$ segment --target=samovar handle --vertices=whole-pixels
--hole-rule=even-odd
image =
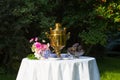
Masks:
[[[66,35],[66,29],[65,27],[64,30],[64,34],[65,32],[66,36],[67,41],[70,37],[70,33],[69,31]]]
[[[70,37],[70,32],[68,32],[67,35],[67,39],[71,38]]]

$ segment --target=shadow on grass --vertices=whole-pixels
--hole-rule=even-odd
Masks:
[[[109,73],[119,73],[120,75],[120,57],[104,57],[101,59],[97,59],[98,69],[99,67],[100,76],[103,76],[106,72]]]
[[[10,74],[0,74],[0,80],[16,80],[16,74],[12,74],[8,73]]]
[[[16,80],[16,78],[17,72],[13,71],[11,71],[12,69],[11,70],[5,69],[5,68],[0,66],[0,80]]]

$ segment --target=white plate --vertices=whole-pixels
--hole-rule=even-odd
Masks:
[[[61,60],[61,58],[48,58],[48,60]]]
[[[61,58],[64,60],[71,60],[73,58]]]

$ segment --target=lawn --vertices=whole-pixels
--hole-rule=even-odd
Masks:
[[[120,74],[120,60],[117,56],[117,58],[113,57],[115,58],[109,57],[105,57],[105,58],[97,60],[98,67],[100,72],[101,80],[120,80],[120,76],[119,78]],[[0,80],[15,80],[16,76],[16,74],[0,74]]]
[[[0,80],[16,80],[16,75],[14,74],[0,74]]]
[[[101,79],[102,80],[120,80],[120,58],[118,57],[113,57],[115,58],[110,57],[106,57],[100,60],[97,60],[98,65],[100,73]]]

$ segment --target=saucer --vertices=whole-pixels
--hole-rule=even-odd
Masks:
[[[71,60],[73,58],[62,58],[62,60]]]
[[[50,58],[47,59],[49,60],[61,60],[63,58],[54,58],[50,57]]]

